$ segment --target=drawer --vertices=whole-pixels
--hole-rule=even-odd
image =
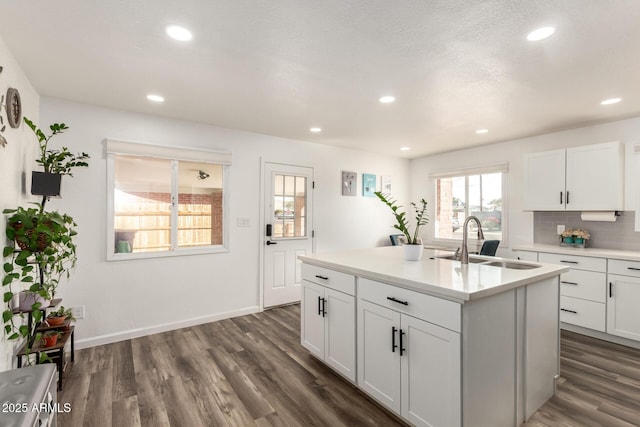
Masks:
[[[605,304],[566,296],[560,296],[560,318],[561,322],[575,325],[603,332],[605,332],[606,317]]]
[[[538,260],[538,254],[537,252],[529,251],[517,251],[516,255],[518,260],[528,261],[537,262]]]
[[[358,298],[415,317],[457,332],[461,332],[461,308],[460,304],[433,296],[409,290],[392,285],[358,277]]]
[[[538,262],[557,264],[576,269],[602,272],[606,272],[607,263],[605,258],[600,258],[581,256],[550,253],[546,253],[540,252],[538,258]]]
[[[571,269],[570,271],[561,275],[560,282],[560,289],[561,295],[579,298],[598,302],[605,303],[606,299],[607,285],[605,273]]]
[[[640,262],[636,261],[619,260],[615,259],[608,259],[608,273],[613,274],[629,276],[636,277],[640,277]]]
[[[348,274],[325,268],[303,263],[302,266],[302,279],[354,296],[355,294],[355,276]]]

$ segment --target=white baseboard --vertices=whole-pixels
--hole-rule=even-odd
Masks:
[[[241,309],[212,315],[204,316],[168,323],[142,328],[135,329],[76,340],[75,345],[75,349],[81,349],[118,342],[125,340],[178,329],[217,321],[245,315],[256,313],[260,311],[258,306],[252,306]]]
[[[590,329],[575,325],[565,323],[561,323],[561,329],[562,329],[599,339],[617,344],[623,345],[634,348],[640,349],[640,342],[621,337],[619,337],[598,331]]]

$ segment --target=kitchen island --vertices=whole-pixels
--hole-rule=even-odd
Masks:
[[[468,265],[446,258],[450,253],[426,249],[422,261],[404,261],[402,247],[382,247],[302,256],[302,301],[301,342],[311,353],[379,402],[412,424],[428,426],[516,426],[521,424],[554,394],[556,377],[559,373],[559,276],[567,268],[549,264],[516,262],[493,257],[471,257]]]

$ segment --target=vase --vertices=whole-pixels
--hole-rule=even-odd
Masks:
[[[564,244],[565,243],[570,244],[574,243],[574,241],[573,237],[569,236],[565,237],[563,239]]]
[[[405,260],[410,261],[417,261],[421,260],[423,254],[424,248],[422,244],[416,244],[414,245],[407,244],[403,245],[404,251],[404,256]]]
[[[37,302],[41,303],[40,310],[50,306],[50,300],[45,299],[36,293],[28,291],[22,291],[20,299],[19,307],[21,311],[32,311],[32,306]]]

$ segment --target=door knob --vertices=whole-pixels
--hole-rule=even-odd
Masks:
[[[267,245],[273,245],[277,244],[277,242],[269,240],[269,241],[266,242]]]

